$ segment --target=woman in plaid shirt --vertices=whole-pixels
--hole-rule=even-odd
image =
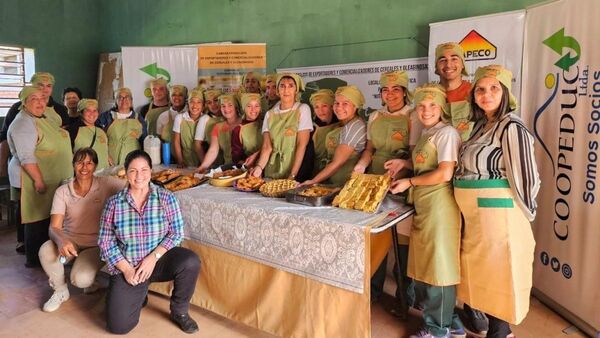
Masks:
[[[125,168],[127,173],[128,187],[111,197],[107,202],[101,218],[98,243],[101,251],[101,257],[107,264],[111,277],[106,301],[107,325],[109,331],[120,334],[128,333],[137,325],[142,307],[146,305],[149,284],[153,282],[175,281],[170,306],[171,313],[170,318],[186,333],[196,332],[198,328],[197,324],[188,314],[189,302],[193,294],[200,269],[200,261],[196,254],[186,248],[177,247],[183,238],[183,221],[179,205],[174,195],[169,191],[150,183],[152,167],[149,155],[141,150],[135,150],[128,154],[125,160]]]

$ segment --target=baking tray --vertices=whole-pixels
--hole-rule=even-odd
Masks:
[[[182,171],[174,170],[178,175],[172,178],[165,181],[160,181],[155,179],[151,179],[151,182],[157,185],[163,186],[176,180],[183,176],[184,175],[180,172]],[[170,169],[164,169],[162,170],[155,172],[157,173],[152,173],[152,177],[153,176],[164,171],[168,170]]]
[[[286,192],[285,196],[287,202],[305,205],[312,206],[325,206],[330,205],[335,197],[340,191],[342,189],[338,188],[324,185],[320,185],[327,188],[332,188],[336,189],[331,193],[323,196],[313,197],[299,195],[299,193],[312,187],[313,186],[305,186],[293,189]]]
[[[199,179],[201,180],[196,184],[184,189],[174,190],[168,189],[166,186],[165,188],[172,192],[173,192],[190,189],[194,187],[196,187],[208,181],[209,179],[208,177],[204,177]],[[175,179],[170,181],[170,182],[174,182],[174,181],[183,177],[183,175]]]

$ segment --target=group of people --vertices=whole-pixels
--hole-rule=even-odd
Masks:
[[[152,101],[138,112],[133,109],[131,92],[127,87],[116,90],[114,108],[99,115],[97,100],[81,99],[76,105],[64,94],[68,110],[51,99],[54,78],[49,73],[37,73],[22,91],[14,119],[7,118],[0,141],[6,140],[12,155],[8,170],[10,181],[20,200],[27,265],[36,266],[38,255],[55,291],[43,310],[54,311],[69,297],[60,256],[68,262],[78,256],[70,275],[73,285],[92,290],[95,273],[105,262],[111,275],[107,301],[108,326],[112,332],[129,332],[137,322],[150,282],[177,279],[171,302],[171,318],[187,333],[198,328],[186,312],[200,267],[198,258],[191,251],[177,247],[182,238],[181,212],[173,195],[149,182],[152,164],[148,155],[141,150],[145,135],[155,135],[171,145],[174,166],[194,167],[201,173],[224,163],[244,164],[254,177],[290,178],[304,185],[323,183],[343,186],[353,172],[392,175],[391,193],[406,193],[416,212],[410,238],[400,236],[400,256],[405,289],[399,290],[411,305],[423,307],[425,327],[410,337],[465,337],[464,329],[454,310],[457,299],[463,302],[473,331],[487,331],[488,337],[511,337],[510,323],[519,323],[527,313],[531,286],[534,242],[529,222],[535,217],[535,199],[540,185],[533,152],[533,138],[516,113],[517,103],[511,92],[512,73],[500,65],[478,67],[472,84],[461,77],[466,74],[463,49],[456,43],[445,43],[436,47],[436,73],[440,78],[439,84],[429,83],[410,91],[408,74],[400,70],[382,73],[379,82],[383,107],[363,119],[358,113],[366,101],[359,88],[353,85],[315,91],[307,104],[299,102],[304,83],[298,74],[282,73],[266,76],[248,72],[243,78],[240,92],[232,93],[173,85],[169,89],[164,79],[151,80]],[[128,185],[92,175],[95,170],[115,165],[125,165]],[[373,274],[371,290],[374,300],[382,293],[386,261]],[[4,141],[0,145],[0,162],[8,157]],[[135,241],[136,235],[148,238],[143,244]],[[61,186],[62,181],[74,175],[73,181]]]

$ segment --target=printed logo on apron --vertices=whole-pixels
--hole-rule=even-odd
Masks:
[[[400,142],[404,141],[405,135],[403,135],[402,131],[395,131],[391,136],[392,139]]]
[[[293,129],[291,128],[287,128],[284,133],[284,136],[294,136],[295,134]]]
[[[426,159],[428,158],[429,154],[425,152],[418,152],[415,157],[415,162],[418,163],[425,163]]]
[[[466,121],[460,121],[456,127],[455,127],[459,132],[463,132],[468,130],[469,128],[469,123]]]

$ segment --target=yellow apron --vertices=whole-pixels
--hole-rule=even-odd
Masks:
[[[107,129],[106,133],[108,137],[108,153],[116,166],[124,163],[126,157],[130,152],[141,148],[138,139],[143,134],[143,127],[137,116],[135,112],[133,118],[121,119],[116,118],[116,112],[111,112],[113,115],[113,121]]]
[[[108,167],[108,138],[105,132],[101,128],[93,126],[81,126],[78,130],[77,135],[74,142],[73,152],[76,152],[79,148],[90,147],[91,144],[94,143],[92,148],[96,151],[98,157],[98,161],[97,170],[102,169]],[[95,142],[93,140],[95,136]]]
[[[48,105],[45,109],[44,114],[48,120],[58,127],[62,127],[62,120],[61,116],[57,113],[54,107],[48,107]]]
[[[410,120],[409,116],[401,115],[392,115],[388,113],[379,112],[377,117],[373,120],[369,129],[370,139],[374,147],[374,151],[371,164],[369,168],[369,173],[381,175],[387,171],[384,167],[384,163],[390,159],[399,158],[404,154],[408,152],[409,146]]]
[[[261,131],[261,124],[257,121],[253,121],[240,126],[240,132],[239,136],[245,156],[249,156],[256,152],[260,150],[263,142],[263,137]]]
[[[474,122],[470,120],[472,115],[471,112],[470,103],[467,101],[459,101],[455,102],[449,103],[450,115],[446,114],[445,113],[445,117],[449,119],[453,127],[455,127],[459,133],[463,142],[469,139],[471,133],[474,125]]]
[[[226,121],[215,124],[215,127],[218,131],[218,142],[220,151],[220,155],[222,158],[224,164],[228,164],[233,163],[231,151],[231,137],[232,131]]]
[[[326,142],[327,134],[336,128],[339,128],[341,124],[338,122],[332,124],[324,126],[314,126],[314,132],[312,137],[315,155],[315,160],[313,170],[313,177],[323,170],[327,164],[327,151]]]
[[[410,234],[407,276],[434,286],[446,286],[455,285],[460,282],[460,212],[453,195],[452,185],[449,181],[441,184],[426,186],[417,186],[413,188],[413,193],[415,212]],[[437,149],[431,141],[429,135],[423,135],[414,149],[412,158],[415,176],[422,175],[435,170],[438,166],[438,158]]]
[[[529,307],[530,292],[532,285],[532,270],[535,242],[529,221],[514,201],[514,196],[507,180],[454,180],[454,194],[465,221],[461,246],[461,282],[457,288],[457,298],[472,307],[513,324],[519,324],[527,314]]]
[[[145,118],[147,125],[148,131],[148,135],[157,135],[157,131],[156,130],[158,117],[164,112],[167,110],[169,110],[169,106],[163,107],[155,107],[154,108],[153,103],[150,103],[149,109],[145,117]]]
[[[38,135],[38,139],[35,150],[35,156],[37,160],[37,164],[43,177],[46,187],[46,193],[40,194],[35,191],[34,182],[24,169],[21,169],[21,209],[22,223],[32,223],[49,218],[55,190],[61,185],[63,180],[67,179],[73,176],[72,160],[72,153],[69,135],[65,130],[56,125],[54,121],[48,118],[35,118],[36,127]]]
[[[354,167],[360,158],[359,154],[355,150],[353,153],[341,167],[331,176],[329,178],[327,182],[336,186],[343,186],[350,177],[352,173]],[[327,159],[326,165],[332,161],[336,149],[339,144],[340,135],[343,128],[344,127],[340,127],[333,130],[328,133],[326,137]]]
[[[276,179],[286,178],[290,176],[295,156],[297,135],[300,116],[299,105],[295,104],[294,108],[288,112],[275,114],[276,113],[269,114],[268,126],[272,144],[272,152],[264,172],[266,177]]]
[[[180,141],[182,154],[185,165],[191,167],[198,167],[200,163],[196,153],[194,149],[194,140],[197,123],[197,121],[189,121],[182,119],[180,130]]]

